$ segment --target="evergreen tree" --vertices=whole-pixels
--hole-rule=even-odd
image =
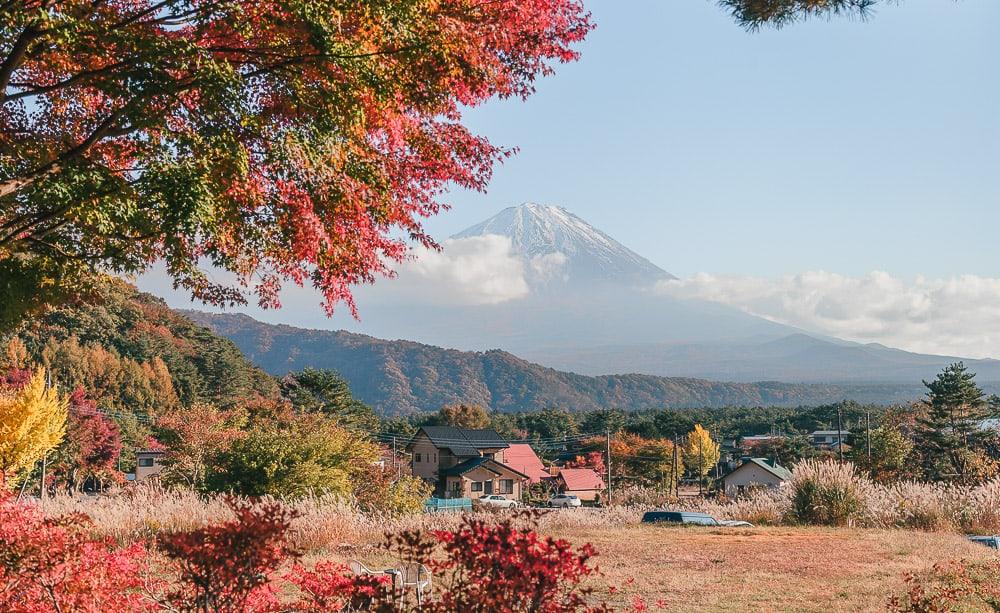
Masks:
[[[378,421],[372,409],[354,397],[346,380],[334,370],[307,368],[300,372],[287,375],[281,380],[281,388],[283,396],[288,399],[299,413],[318,413],[332,418],[341,425],[377,429]]]
[[[720,0],[720,5],[731,12],[736,21],[750,30],[756,30],[766,25],[779,27],[812,17],[848,16],[865,17],[880,3],[888,3],[889,0]]]
[[[947,367],[931,382],[924,381],[924,385],[928,388],[927,399],[923,402],[925,413],[917,419],[917,428],[915,434],[915,446],[922,459],[922,466],[925,477],[933,479],[953,479],[964,482],[979,480],[988,473],[989,460],[982,451],[986,434],[980,424],[991,415],[991,410],[984,398],[984,394],[974,381],[975,373],[969,372],[961,361]]]

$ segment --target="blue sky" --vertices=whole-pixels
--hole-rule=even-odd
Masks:
[[[426,223],[440,240],[509,206],[528,201],[562,205],[683,280],[665,292],[725,303],[767,318],[825,334],[919,351],[976,357],[1000,357],[1000,88],[1000,3],[996,0],[907,0],[883,5],[870,20],[816,20],[776,30],[746,33],[710,0],[589,0],[597,28],[582,47],[582,58],[539,82],[537,94],[525,101],[496,101],[466,113],[466,124],[496,144],[519,147],[520,153],[497,168],[488,193],[453,193],[454,209]],[[321,315],[314,292],[287,291],[282,312],[241,309],[264,320],[328,328],[355,325],[342,314],[331,321]],[[179,306],[190,306],[187,296],[171,292],[160,270],[141,279],[140,286]],[[462,276],[484,285],[468,272],[468,246],[460,258],[433,261],[449,280]],[[475,270],[512,270],[503,255],[489,252]],[[428,285],[418,277],[414,283],[380,281],[374,292],[401,288]]]
[[[1000,3],[995,0],[912,0],[880,8],[871,21],[820,20],[748,35],[709,0],[592,0],[589,4],[598,26],[582,48],[583,58],[539,83],[538,93],[527,101],[496,102],[467,114],[468,124],[497,143],[520,146],[520,154],[498,169],[488,193],[455,195],[456,209],[428,224],[439,235],[448,235],[491,215],[502,207],[528,200],[564,205],[672,273],[684,277],[700,271],[770,276],[819,269],[857,276],[877,269],[908,278],[918,275],[995,274],[1000,218],[1000,71]]]

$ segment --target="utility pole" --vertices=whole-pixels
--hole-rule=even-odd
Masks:
[[[608,506],[610,507],[612,499],[612,467],[611,444],[611,433],[609,428],[606,432],[607,439],[607,478]]]
[[[838,430],[837,435],[838,451],[839,459],[841,463],[844,461],[843,446],[844,442],[842,436],[843,436],[842,417],[842,405],[838,403]]]
[[[46,477],[47,457],[47,453],[43,456],[41,473],[40,492],[40,505],[43,505],[45,500],[46,494],[45,483]]]
[[[43,456],[41,472],[40,487],[39,497],[40,501],[40,506],[44,504],[46,495],[45,486],[48,451]],[[51,389],[52,385],[51,376],[51,370],[46,368],[46,389]]]
[[[699,457],[698,461],[699,481],[699,495],[703,495],[703,487],[704,477],[702,473],[703,464],[705,460],[705,457],[703,451],[703,437],[699,436],[698,439],[698,449]]]
[[[872,452],[871,445],[871,435],[870,412],[869,408],[866,412],[866,423],[867,445],[867,452],[869,467],[871,466],[871,456]]]
[[[396,436],[392,436],[393,452],[393,463],[397,473],[397,481],[401,479],[401,466],[398,460],[397,451],[397,443]]]
[[[678,465],[679,459],[678,438],[676,433],[673,438],[674,443],[673,448],[672,477],[672,485],[675,497],[679,498],[679,467]]]

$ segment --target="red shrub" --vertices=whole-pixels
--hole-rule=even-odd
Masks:
[[[141,592],[146,571],[144,560],[146,552],[141,545],[117,549],[110,541],[90,538],[85,532],[86,520],[81,516],[71,516],[55,520],[43,518],[34,506],[16,503],[9,495],[0,498],[0,609],[6,613],[46,613],[50,612],[103,613],[107,611],[138,612],[154,610],[153,605]]]
[[[444,574],[444,587],[422,610],[445,613],[454,611],[492,613],[522,612],[557,613],[609,611],[607,604],[589,606],[584,599],[592,591],[579,585],[583,580],[598,571],[590,562],[597,552],[588,544],[576,550],[568,541],[538,535],[534,530],[537,524],[537,513],[525,512],[497,524],[467,517],[458,531],[436,531],[432,534],[447,555],[443,560],[432,560],[428,554],[431,547],[429,539],[418,533],[407,533],[390,539],[390,547],[415,560],[424,562],[437,573]],[[516,522],[527,520],[528,527],[519,527]]]
[[[34,506],[18,505],[8,497],[0,499],[0,611],[7,613],[79,613],[177,611],[204,613],[334,613],[363,610],[379,613],[408,610],[397,605],[387,576],[355,576],[342,566],[323,562],[310,570],[296,564],[279,582],[275,571],[295,554],[285,543],[293,513],[278,503],[253,503],[229,499],[235,518],[220,524],[164,537],[158,546],[175,565],[178,580],[172,585],[148,580],[146,549],[140,545],[122,549],[85,535],[83,518],[75,516],[55,520],[43,519]],[[589,544],[575,550],[569,542],[536,534],[537,513],[526,512],[496,523],[469,518],[456,531],[408,532],[388,537],[387,546],[406,560],[427,564],[435,574],[435,590],[419,610],[433,613],[460,611],[471,613],[585,613],[610,611],[606,604],[588,605],[585,598],[591,592],[580,583],[598,570],[590,564],[595,552]],[[300,591],[298,603],[282,603],[278,597],[290,584]],[[633,611],[647,610],[644,602],[636,599]]]
[[[273,572],[289,557],[297,554],[287,546],[286,537],[294,512],[277,503],[250,503],[234,499],[227,500],[235,515],[234,519],[214,526],[165,536],[158,546],[178,564],[180,585],[165,597],[175,610],[206,613],[271,611],[279,607],[272,583]]]
[[[302,599],[292,610],[310,613],[329,613],[361,610],[382,613],[388,613],[399,610],[394,605],[389,577],[372,575],[362,576],[353,575],[346,567],[329,562],[321,562],[311,571],[297,564],[286,578],[302,592]]]

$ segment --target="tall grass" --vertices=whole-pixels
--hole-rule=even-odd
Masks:
[[[189,490],[160,488],[153,485],[140,485],[100,497],[59,495],[46,500],[44,507],[45,514],[57,516],[78,512],[88,515],[95,533],[111,537],[123,544],[156,537],[159,533],[189,530],[231,518],[231,511],[221,497],[200,495]],[[350,501],[332,495],[318,495],[284,502],[299,515],[292,523],[289,542],[303,552],[314,552],[334,549],[344,545],[381,542],[386,533],[415,529],[457,529],[463,516],[456,514],[417,514],[402,516],[363,512]],[[614,507],[606,509],[575,509],[546,511],[539,520],[539,528],[548,531],[564,529],[593,528],[638,523],[642,511],[636,507]],[[476,515],[490,520],[505,517],[506,513],[479,511]]]
[[[891,484],[876,483],[855,471],[852,465],[828,462],[803,462],[794,468],[792,480],[779,490],[760,490],[744,498],[722,503],[707,503],[700,506],[707,511],[729,519],[739,519],[765,525],[790,524],[850,525],[874,528],[908,528],[932,531],[956,531],[970,533],[1000,533],[1000,479],[978,486],[967,486],[933,483],[903,482]]]
[[[893,484],[876,484],[847,465],[830,462],[804,462],[795,468],[791,482],[777,490],[758,490],[743,498],[721,502],[701,500],[685,505],[723,518],[744,520],[759,525],[805,524],[846,525],[871,528],[909,528],[930,531],[957,531],[969,533],[1000,533],[1000,479],[977,487],[909,482]],[[190,491],[143,485],[100,497],[59,495],[46,501],[44,511],[52,517],[78,511],[90,516],[95,532],[109,536],[124,544],[150,538],[164,532],[186,530],[230,518],[230,511],[221,498],[202,496]],[[385,533],[411,529],[456,529],[462,517],[455,514],[416,514],[403,517],[362,512],[351,501],[328,495],[318,495],[287,502],[298,514],[291,528],[291,544],[306,552],[327,550],[346,545],[380,542]],[[644,511],[665,505],[663,497],[632,490],[620,498],[629,502],[611,508],[552,510],[541,516],[539,528],[544,531],[595,529],[638,523]],[[480,510],[483,518],[496,518],[504,515]]]

